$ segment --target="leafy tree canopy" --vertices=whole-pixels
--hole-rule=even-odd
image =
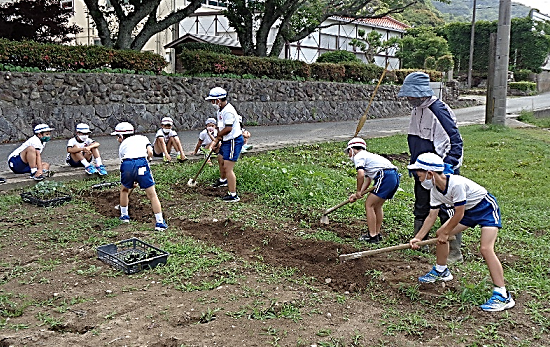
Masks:
[[[446,39],[440,36],[438,36],[434,30],[429,28],[417,28],[415,29],[409,29],[407,33],[399,43],[399,49],[395,56],[400,58],[402,62],[403,68],[424,68],[426,64],[434,66],[427,66],[434,69],[437,59],[443,56],[450,54],[449,46]]]
[[[224,13],[228,18],[231,26],[235,28],[245,55],[268,56],[279,56],[285,42],[296,42],[306,37],[318,28],[326,28],[322,24],[327,18],[334,16],[347,17],[351,23],[354,19],[365,18],[380,18],[384,16],[399,13],[416,3],[416,0],[264,0],[260,1],[238,0],[233,0],[228,3],[227,9]],[[275,40],[272,46],[268,48],[268,38],[272,27],[276,27]]]
[[[59,0],[20,0],[13,2],[0,4],[0,37],[16,41],[29,40],[45,43],[66,43],[71,41],[75,38],[70,36],[78,33],[83,30],[75,24],[69,26],[68,23],[73,14],[73,10],[61,8]]]
[[[186,7],[170,13],[163,18],[159,18],[158,13],[161,0],[109,0],[106,6],[102,5],[106,2],[100,0],[84,0],[89,13],[94,22],[103,46],[119,49],[124,49],[141,50],[151,37],[177,23],[195,12],[201,5],[201,0],[189,0]]]

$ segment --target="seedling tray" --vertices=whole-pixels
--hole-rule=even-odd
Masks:
[[[21,192],[20,195],[23,201],[29,203],[36,205],[40,207],[46,207],[57,206],[65,203],[72,200],[72,198],[70,195],[66,195],[49,199],[43,200],[38,198],[27,192]]]
[[[134,274],[146,269],[152,269],[161,264],[166,264],[169,253],[140,240],[136,238],[132,238],[117,242],[113,244],[103,245],[97,248],[98,257],[99,259],[115,268],[122,271],[126,274]]]

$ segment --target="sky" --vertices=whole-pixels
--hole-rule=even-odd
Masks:
[[[512,2],[520,3],[522,4],[530,7],[539,9],[541,13],[548,15],[550,15],[550,0],[512,0]]]

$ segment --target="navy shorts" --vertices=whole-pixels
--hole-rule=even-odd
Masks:
[[[73,160],[72,156],[70,156],[66,159],[66,163],[70,165],[72,167],[84,167],[84,165],[79,161],[77,161]]]
[[[8,165],[13,172],[17,174],[27,173],[31,173],[31,169],[28,163],[23,162],[23,161],[20,155],[19,155],[11,157],[8,161]]]
[[[218,155],[222,156],[224,160],[237,161],[239,157],[244,143],[244,139],[242,135],[234,139],[226,141],[222,141]]]
[[[401,176],[396,169],[384,169],[379,172],[375,178],[374,183],[374,190],[371,192],[375,195],[383,199],[392,199],[395,194],[396,193],[400,183],[400,178]]]
[[[132,189],[134,186],[134,182],[137,182],[142,189],[146,189],[150,187],[155,185],[155,183],[148,163],[145,158],[138,158],[134,159],[124,159],[120,167],[121,183],[125,188]]]
[[[470,209],[465,211],[464,216],[460,222],[461,224],[472,228],[479,224],[482,227],[493,227],[502,228],[500,210],[497,201],[495,197],[489,193],[487,193],[483,200],[478,203],[477,205]]]

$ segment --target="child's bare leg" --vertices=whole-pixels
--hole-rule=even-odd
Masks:
[[[225,175],[227,179],[229,192],[234,193],[236,192],[236,177],[233,170],[235,163],[234,161],[226,160],[224,160],[224,169]]]
[[[446,244],[437,243],[436,248],[436,261],[437,265],[447,265],[447,258],[449,254],[449,242],[445,243]],[[460,224],[458,224],[451,232],[449,236],[453,236],[460,232],[461,232],[467,229],[468,227],[464,225]]]
[[[227,178],[225,170],[224,163],[225,162],[222,155],[218,155],[217,158],[219,166],[220,176],[220,178],[221,180],[225,180]]]
[[[129,193],[130,189],[126,188],[127,187],[122,186],[120,192],[120,200],[119,202],[121,207],[128,207],[129,201]]]
[[[376,216],[376,222],[377,220],[376,227],[376,233],[379,234],[381,233],[381,226],[384,218],[383,205],[385,201],[385,199],[378,198],[381,200],[378,204],[377,203],[374,207],[375,212]]]
[[[168,153],[168,155],[166,158],[168,161],[172,159],[170,158],[169,154],[169,151],[167,151],[167,148],[163,138],[161,137],[157,137],[154,143],[154,152],[158,154],[164,153]]]
[[[481,230],[480,251],[482,255],[485,260],[491,276],[494,285],[501,287],[505,286],[503,270],[502,266],[499,260],[494,251],[494,245],[497,237],[498,231],[498,227],[482,227]]]
[[[177,152],[181,153],[181,157],[182,159],[186,157],[180,140],[178,137],[174,137],[169,140],[172,142],[171,144],[175,149]]]
[[[151,202],[152,208],[154,214],[161,213],[162,211],[161,204],[158,198],[155,187],[154,185],[144,190],[145,191],[148,198]]]
[[[101,157],[100,156],[99,149],[96,147],[95,147],[91,149],[91,155],[93,155],[93,156],[97,161],[97,159]],[[90,159],[87,160],[91,160],[92,159],[90,155]]]
[[[381,207],[380,200],[383,205],[384,200],[373,194],[369,194],[365,202],[365,207],[367,220],[367,224],[370,236],[374,236],[378,234],[382,223],[382,219],[379,220],[379,204]],[[381,217],[383,218],[383,213]]]
[[[26,163],[32,168],[37,168],[37,156],[36,149],[32,147],[28,147],[20,154],[22,161]]]

